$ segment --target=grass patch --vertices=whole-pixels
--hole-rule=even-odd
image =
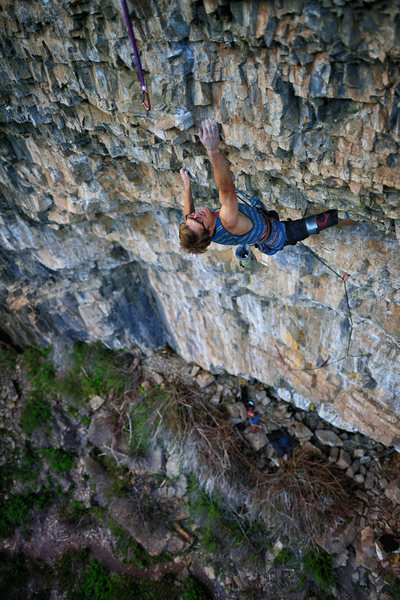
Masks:
[[[74,348],[72,354],[72,366],[70,372],[60,380],[59,386],[60,390],[76,400],[81,402],[96,395],[104,397],[105,395],[121,396],[124,390],[127,373],[124,371],[120,353],[109,350],[99,343],[89,344],[79,342],[74,344]]]
[[[302,565],[304,574],[302,578],[304,584],[313,587],[312,593],[318,593],[318,598],[326,598],[330,589],[335,583],[335,579],[331,556],[321,548],[314,548],[307,553],[303,559]]]
[[[52,348],[50,345],[47,349],[40,349],[28,348],[24,350],[22,361],[26,368],[32,387],[28,394],[28,398],[23,408],[21,416],[21,426],[24,432],[30,435],[35,429],[48,427],[52,414],[49,399],[54,399],[56,396],[55,368],[48,358]]]
[[[278,566],[290,564],[294,557],[294,555],[292,551],[285,548],[283,548],[276,556],[273,562],[274,566]]]
[[[246,514],[245,509],[238,509],[234,510],[227,505],[225,500],[217,494],[209,494],[201,490],[195,478],[191,477],[188,485],[190,520],[198,526],[196,533],[200,538],[203,549],[208,553],[227,559],[233,550],[239,550],[243,561],[254,565],[264,561],[265,552],[271,545],[271,534],[266,530],[265,525],[262,521],[250,520]]]
[[[2,497],[0,501],[0,538],[6,538],[12,536],[17,527],[27,528],[30,523],[33,511],[41,511],[48,508],[57,500],[63,497],[63,492],[58,485],[54,485],[49,481],[37,491],[29,489],[20,493],[10,493]]]
[[[72,469],[74,465],[76,457],[75,453],[70,451],[65,451],[61,449],[55,448],[44,448],[41,452],[55,472],[56,474],[60,475]]]
[[[7,384],[12,375],[15,370],[17,358],[17,353],[13,350],[6,347],[0,346],[0,388],[6,384]]]
[[[86,507],[82,501],[74,500],[68,504],[65,503],[60,506],[58,510],[58,515],[61,521],[77,527],[84,527],[95,521],[96,517],[94,507]],[[101,519],[104,517],[98,517]]]
[[[23,431],[28,434],[32,434],[37,428],[43,428],[48,427],[49,422],[52,417],[52,411],[49,402],[39,393],[35,391],[29,393],[29,397],[23,408],[21,416],[21,426]]]
[[[49,346],[44,349],[28,348],[23,351],[23,363],[31,380],[34,390],[43,395],[53,394],[55,390],[55,367],[49,359],[52,350],[52,346]]]

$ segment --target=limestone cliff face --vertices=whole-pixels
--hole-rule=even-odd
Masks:
[[[252,376],[275,388],[280,397],[307,408],[311,402],[324,418],[349,429],[357,429],[386,444],[400,445],[400,341],[399,245],[400,233],[400,9],[398,1],[288,0],[275,1],[173,0],[128,2],[153,107],[148,115],[140,103],[140,87],[121,5],[117,0],[58,0],[13,2],[1,1],[0,119],[1,123],[0,207],[1,273],[0,304],[2,330],[18,344],[42,344],[57,340],[101,340],[113,347],[128,346],[134,341],[143,347],[159,348],[168,343],[184,358],[212,370]],[[255,194],[284,218],[297,218],[325,207],[338,208],[341,216],[347,211],[359,224],[309,239],[306,243],[339,274],[350,273],[346,283],[354,327],[348,352],[350,323],[343,282],[302,247],[289,248],[271,258],[263,257],[253,271],[240,268],[231,248],[213,245],[205,256],[191,257],[180,250],[176,233],[182,216],[179,168],[184,163],[195,176],[194,195],[202,202],[218,206],[218,196],[210,165],[196,136],[196,123],[211,115],[221,124],[224,152],[230,162],[237,187]],[[315,369],[329,358],[332,364]]]

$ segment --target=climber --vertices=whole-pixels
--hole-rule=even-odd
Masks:
[[[262,427],[260,423],[260,416],[258,412],[253,410],[248,410],[247,414],[249,418],[249,423],[251,427],[251,431],[252,433],[256,433],[258,429],[261,429]]]
[[[227,245],[255,245],[262,253],[270,255],[274,254],[286,245],[293,245],[313,234],[317,234],[322,230],[338,224],[337,210],[328,210],[320,214],[293,221],[280,221],[276,211],[266,211],[261,202],[256,206],[239,203],[228,163],[219,150],[220,137],[217,123],[212,119],[204,119],[201,124],[198,133],[201,143],[205,148],[210,159],[219,191],[220,208],[212,209],[205,207],[196,212],[191,187],[190,175],[184,166],[179,172],[184,183],[184,210],[185,222],[180,225],[179,232],[181,247],[186,251],[192,253],[202,253],[206,251],[211,242]]]

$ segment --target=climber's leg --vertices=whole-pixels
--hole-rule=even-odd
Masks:
[[[314,234],[319,234],[320,231],[338,224],[339,220],[337,211],[336,209],[332,209],[319,214],[293,221],[285,221],[286,231],[286,245],[294,245],[299,241],[303,240]]]

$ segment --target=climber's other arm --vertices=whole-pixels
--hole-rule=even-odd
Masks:
[[[186,168],[182,167],[180,170],[180,174],[184,184],[184,214],[185,218],[189,214],[195,211],[194,204],[192,193],[190,177],[188,172]]]

